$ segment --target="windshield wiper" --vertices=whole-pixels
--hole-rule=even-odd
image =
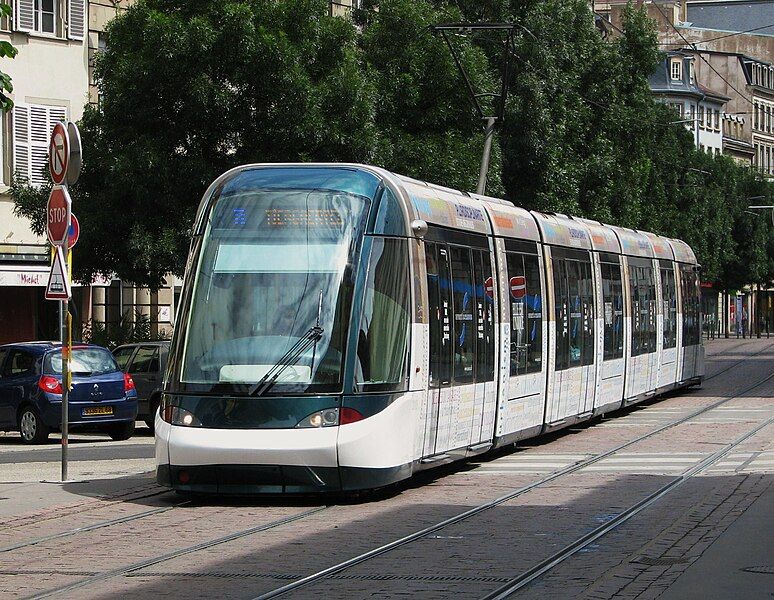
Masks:
[[[266,373],[249,391],[248,395],[252,396],[256,395],[261,396],[275,384],[279,376],[283,373],[285,369],[297,362],[301,355],[318,342],[322,337],[324,329],[318,326],[314,326],[307,331],[280,359],[277,363],[270,368]]]

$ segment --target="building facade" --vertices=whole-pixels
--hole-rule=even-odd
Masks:
[[[1,69],[12,77],[14,109],[0,118],[0,343],[38,339],[59,339],[58,303],[44,300],[44,292],[50,268],[50,251],[45,237],[34,233],[28,220],[15,216],[9,188],[13,177],[23,178],[34,185],[44,183],[50,133],[57,120],[80,120],[85,104],[99,104],[99,90],[94,75],[95,59],[108,43],[106,32],[108,22],[131,5],[133,0],[0,0],[12,7],[13,19],[0,19],[0,39],[11,42],[18,50],[17,58],[4,60]],[[115,278],[96,281],[87,286],[73,285],[73,300],[77,318],[76,330],[102,325],[124,328],[141,318],[149,323],[151,335],[166,336],[173,330],[181,280],[170,275],[158,291],[133,286]],[[329,15],[348,17],[359,4],[358,0],[329,0]],[[74,212],[77,215],[77,198],[73,198]]]
[[[0,39],[11,43],[19,50],[16,59],[3,59],[2,68],[12,79],[14,108],[0,119],[0,277],[0,341],[49,338],[57,334],[56,304],[42,299],[49,269],[49,253],[45,238],[34,234],[28,221],[14,215],[9,186],[13,177],[21,177],[34,184],[44,182],[50,132],[55,122],[62,119],[76,120],[81,117],[88,87],[88,64],[86,44],[86,24],[87,6],[84,0],[15,0],[11,3],[13,16],[0,22]]]
[[[729,98],[714,92],[699,84],[694,65],[695,57],[687,53],[676,51],[670,51],[653,74],[649,78],[649,84],[652,92],[659,100],[674,108],[676,113],[675,125],[681,123],[692,133],[697,148],[708,153],[718,155],[723,152],[723,129],[724,107]]]

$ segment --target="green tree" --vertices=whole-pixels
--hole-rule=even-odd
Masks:
[[[108,48],[97,58],[96,71],[100,92],[100,106],[86,108],[81,124],[84,164],[80,181],[73,190],[74,212],[82,217],[83,232],[74,261],[76,278],[88,280],[96,273],[114,273],[123,279],[155,288],[167,272],[182,273],[188,248],[190,227],[203,192],[213,179],[231,167],[245,163],[319,160],[372,162],[375,133],[373,122],[373,90],[360,65],[354,24],[345,19],[329,17],[325,0],[226,1],[206,0],[140,0],[108,24]],[[16,187],[17,211],[34,218],[42,206]]]
[[[484,139],[484,124],[478,117],[452,56],[441,35],[432,35],[430,25],[461,21],[461,12],[445,3],[437,7],[425,0],[380,0],[365,3],[357,18],[362,28],[361,42],[364,63],[375,91],[375,123],[379,132],[374,160],[378,165],[402,174],[454,188],[472,190],[476,188]],[[493,74],[486,54],[465,37],[451,36],[463,67],[477,93],[499,90],[497,79]],[[491,161],[487,193],[496,195],[501,194],[499,149],[495,149]]]
[[[7,112],[13,108],[13,100],[7,95],[13,92],[13,87],[11,77],[0,69],[0,111]],[[18,51],[10,42],[4,40],[0,42],[0,58],[13,58],[17,55]],[[12,15],[12,9],[10,4],[0,4],[0,18],[10,19]]]

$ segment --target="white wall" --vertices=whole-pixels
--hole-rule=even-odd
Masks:
[[[0,32],[0,40],[10,41],[18,50],[17,58],[1,60],[0,69],[11,76],[14,90],[11,96],[15,103],[38,104],[63,106],[67,108],[69,119],[76,121],[82,117],[84,105],[88,102],[88,51],[85,41],[55,39],[29,34]],[[0,185],[0,244],[41,243],[45,241],[31,233],[27,220],[12,216],[13,204],[7,193],[7,185]],[[5,173],[10,173],[11,157],[11,130],[6,124],[2,132],[2,158]]]

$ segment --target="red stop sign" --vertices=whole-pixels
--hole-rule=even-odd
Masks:
[[[515,276],[510,279],[511,294],[513,298],[518,299],[523,298],[526,294],[526,280],[525,276]]]
[[[485,293],[489,298],[494,299],[494,282],[491,276],[485,280],[484,285],[484,289]]]
[[[52,245],[63,245],[67,240],[70,223],[71,209],[71,200],[66,188],[58,186],[54,186],[49,197],[46,212],[48,238]]]

